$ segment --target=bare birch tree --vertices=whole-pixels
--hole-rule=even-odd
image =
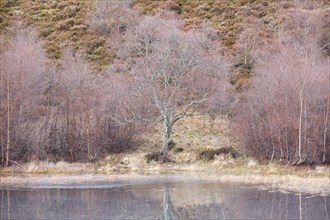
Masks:
[[[161,157],[166,157],[174,124],[179,120],[187,116],[191,116],[212,94],[218,91],[219,84],[211,82],[217,82],[225,79],[226,75],[227,67],[226,63],[222,57],[216,54],[218,42],[215,41],[214,33],[210,29],[201,31],[194,30],[187,32],[180,31],[180,23],[174,18],[166,18],[159,16],[148,16],[144,17],[137,26],[126,33],[126,43],[123,48],[119,53],[120,58],[119,62],[126,62],[127,68],[127,73],[123,73],[127,80],[131,82],[130,92],[138,103],[139,99],[147,100],[158,111],[163,127],[163,143],[160,151]]]

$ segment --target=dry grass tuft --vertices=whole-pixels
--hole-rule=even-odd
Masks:
[[[154,152],[150,153],[149,153],[145,155],[145,158],[148,164],[149,163],[152,161],[155,161],[156,162],[160,161],[160,158],[161,156],[159,151]]]
[[[40,161],[38,162],[29,162],[25,164],[23,164],[20,168],[19,166],[5,167],[0,170],[2,174],[13,174],[11,173],[20,174],[49,174],[70,173],[91,173],[95,172],[96,168],[95,164],[87,163],[69,163],[62,161],[55,163],[47,161]]]
[[[240,155],[238,151],[231,147],[221,147],[223,148],[213,149],[204,149],[200,151],[198,155],[198,159],[201,160],[207,161],[214,160],[216,156],[222,155],[225,157],[238,158],[239,156]]]

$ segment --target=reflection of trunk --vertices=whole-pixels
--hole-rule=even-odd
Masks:
[[[223,219],[226,220],[226,216],[224,212],[223,205],[220,203],[222,215]]]
[[[270,218],[273,219],[273,214],[274,206],[275,194],[273,191],[272,196],[271,209]]]
[[[301,193],[299,193],[299,219],[302,220],[303,218],[302,204]]]
[[[324,196],[324,200],[325,210],[325,216],[326,218],[324,219],[329,219],[329,216],[327,208],[328,208],[327,203],[327,198],[328,197]]]
[[[163,213],[161,219],[164,220],[171,220],[178,219],[179,217],[177,213],[175,212],[171,199],[171,195],[168,186],[166,185],[164,189],[164,190]]]
[[[5,219],[4,214],[4,190],[1,191],[0,207],[0,219]]]
[[[7,190],[7,219],[11,219],[11,212],[10,205],[11,207],[10,202],[10,190]]]
[[[289,202],[289,194],[286,194],[286,199],[285,214],[285,219],[289,219],[288,210],[289,212],[289,204],[288,206]]]

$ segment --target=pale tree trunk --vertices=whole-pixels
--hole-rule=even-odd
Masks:
[[[0,137],[1,153],[1,164],[3,164],[5,159],[4,151],[4,147],[3,132],[3,119],[4,118],[0,117]],[[2,76],[0,71],[0,92],[2,92]],[[0,94],[0,106],[2,106],[2,98]],[[0,110],[0,114],[1,116],[1,112]]]
[[[247,62],[247,44],[245,41],[244,46],[244,63],[246,66]]]
[[[17,126],[16,124],[15,127],[20,127],[21,123],[22,110],[23,111],[21,103],[22,103],[23,99],[23,96],[22,87],[20,83],[20,99],[18,101],[19,105],[18,109],[19,109],[18,113],[18,117],[15,118],[18,118]],[[17,142],[19,137],[19,132],[16,132],[16,135],[12,137],[13,139],[12,143],[10,144],[13,146],[17,146]],[[39,152],[39,148],[38,146],[38,150]]]
[[[298,141],[298,154],[299,160],[298,164],[301,163],[302,159],[302,152],[301,154],[302,150],[302,123],[303,111],[304,113],[303,109],[304,105],[303,93],[304,92],[300,91],[300,106],[299,123],[299,132],[298,136],[299,134]]]
[[[284,159],[284,151],[282,141],[280,132],[278,132],[278,142],[280,145],[280,149],[279,147],[280,153],[280,158],[279,162],[282,163],[283,163]]]
[[[1,164],[3,164],[5,159],[4,150],[4,145],[3,132],[1,127],[0,136],[1,150]],[[2,124],[2,119],[0,119],[1,121]]]
[[[11,137],[11,122],[10,124],[11,118],[10,100],[10,95],[9,75],[7,78],[7,126],[6,149],[6,166],[9,166],[10,157],[10,153]]]
[[[288,127],[286,124],[285,131],[285,136],[286,140],[285,140],[286,156],[287,164],[291,163],[290,162],[290,158],[289,147],[289,141],[288,137],[289,139],[288,131]]]
[[[325,119],[324,123],[325,125],[324,129],[323,146],[323,156],[322,160],[324,164],[326,162],[327,146],[327,136],[329,116],[330,97],[330,68],[328,68],[328,75],[329,82],[328,89],[327,100],[327,104],[325,112]],[[329,67],[330,62],[328,57],[328,67]]]
[[[307,151],[306,147],[308,146],[307,139],[307,103],[305,100],[304,107],[304,136],[303,141],[304,139],[303,143],[305,147],[305,148]]]
[[[87,111],[86,120],[87,120],[86,127],[86,137],[87,145],[88,157],[90,161],[93,161],[95,159],[92,152],[91,147],[90,141],[91,137],[90,132],[90,113],[91,112]]]
[[[322,160],[324,164],[326,162],[327,146],[327,136],[328,126],[329,114],[330,98],[328,94],[327,103],[325,118],[325,126],[324,130],[323,145],[323,160]]]
[[[66,118],[67,134],[66,134],[68,149],[69,147],[69,151],[72,162],[75,162],[75,158],[73,146],[72,139],[72,137],[70,125],[71,121],[70,123],[70,109],[69,100],[67,100],[66,113]]]
[[[275,155],[275,151],[274,138],[273,131],[272,127],[274,122],[273,121],[272,119],[271,122],[272,123],[270,127],[271,142],[272,148],[272,153],[270,161],[273,161]]]
[[[285,142],[286,160],[287,164],[291,163],[290,162],[289,143],[288,126],[288,117],[287,119],[288,113],[288,104],[287,104],[288,102],[286,96],[285,98],[285,106],[284,104],[285,108]]]
[[[162,160],[167,157],[168,147],[169,149],[169,144],[171,141],[171,136],[173,124],[169,119],[169,117],[164,117],[163,126],[163,143],[162,148],[160,154],[161,152],[161,160]]]

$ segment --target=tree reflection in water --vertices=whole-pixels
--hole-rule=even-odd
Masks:
[[[143,183],[121,186],[110,185],[106,186],[88,186],[77,188],[47,188],[0,190],[0,219],[116,219],[161,219],[165,220],[184,219],[269,219],[328,219],[330,211],[329,197],[313,195],[273,192],[251,188],[245,188],[217,183],[201,182],[187,182],[156,181],[152,183]]]
[[[172,203],[170,191],[167,182],[164,186],[164,194],[163,199],[164,197],[163,204],[163,214],[161,219],[164,220],[174,220],[179,219],[179,216],[175,211]]]

